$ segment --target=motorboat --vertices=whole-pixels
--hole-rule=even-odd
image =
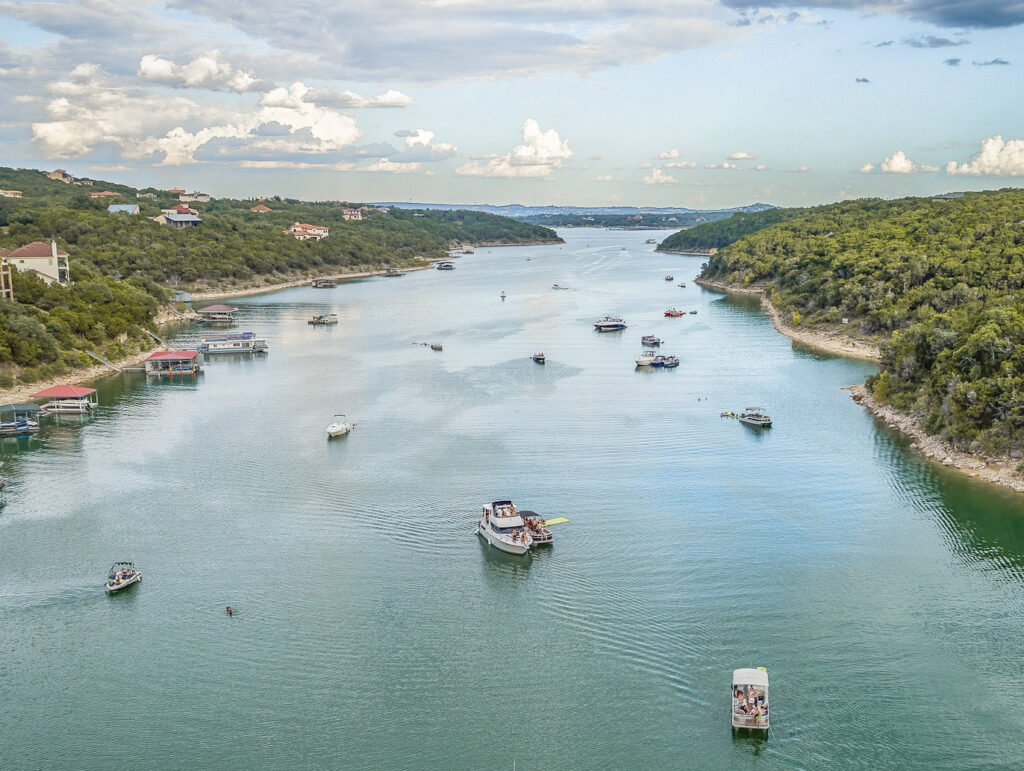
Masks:
[[[136,570],[132,562],[116,562],[111,566],[105,586],[105,590],[111,594],[122,590],[132,585],[141,581],[141,572]]]
[[[672,308],[665,311],[664,314],[665,317],[680,317],[685,315],[685,312],[674,308]]]
[[[554,284],[553,285],[553,289],[558,290],[566,290],[570,288],[556,283]]]
[[[695,315],[697,314],[697,310],[690,310],[689,313],[691,315]]]
[[[546,359],[544,353],[536,353],[531,357],[534,362],[540,364],[545,364]]]
[[[655,244],[657,243],[656,239],[652,238],[649,238],[645,240],[645,244]]]
[[[668,355],[663,357],[662,366],[665,368],[673,368],[678,367],[680,362],[678,357],[673,355]]]
[[[664,278],[665,281],[670,282],[674,280],[674,277],[671,275],[666,275]]]
[[[347,422],[344,414],[336,414],[326,430],[329,438],[334,438],[344,436],[354,428],[354,425]]]
[[[331,313],[327,314],[323,314],[317,315],[308,320],[309,325],[319,326],[334,325],[339,323],[338,315],[335,313]]]
[[[500,298],[503,300],[507,299],[506,298],[506,294],[504,290],[502,290],[500,294]]]
[[[641,341],[644,346],[660,346],[663,341],[659,338],[653,335],[646,335],[641,337]]]
[[[492,546],[509,554],[518,555],[526,554],[533,544],[533,538],[522,518],[510,500],[499,500],[483,506],[481,516],[476,527],[476,533],[481,536]]]
[[[456,269],[452,262],[439,262],[436,267],[437,270],[448,271]]]
[[[533,547],[553,544],[553,535],[550,529],[545,526],[545,521],[538,516],[535,511],[523,510],[519,512],[533,540]]]
[[[443,349],[443,345],[439,343],[431,343],[430,346],[431,350],[436,351],[442,351]]]
[[[743,413],[739,415],[738,420],[742,423],[756,427],[770,427],[772,424],[772,419],[764,413],[764,408],[760,407],[747,407]]]
[[[312,284],[311,284],[313,288],[335,288],[336,284],[334,280],[321,278],[319,279],[313,279]]]
[[[405,272],[399,269],[392,267],[388,267],[383,274],[383,275],[387,277],[400,277],[406,274]]]
[[[601,332],[623,330],[628,326],[621,317],[613,316],[605,316],[604,318],[598,321],[593,324],[596,329]]]
[[[769,681],[765,667],[737,669],[733,671],[731,694],[731,724],[733,729],[764,731],[770,730],[769,713]]]
[[[687,286],[685,282],[681,282],[677,284],[679,287],[683,287],[684,288]]]
[[[645,350],[642,354],[635,359],[636,367],[655,366],[655,361],[659,358],[659,354],[652,350]]]

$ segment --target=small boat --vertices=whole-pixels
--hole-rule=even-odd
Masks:
[[[689,313],[691,315],[695,315],[697,314],[697,310],[690,310]]]
[[[655,244],[657,243],[656,239],[652,238],[650,238],[645,240],[645,244]]]
[[[476,533],[484,538],[491,545],[509,554],[520,555],[526,554],[533,543],[533,539],[526,525],[510,500],[500,500],[482,506],[482,514],[476,526]]]
[[[732,707],[731,712],[731,724],[733,729],[745,729],[761,731],[768,731],[770,727],[769,716],[769,682],[765,667],[737,669],[733,671],[731,694]]]
[[[602,319],[594,323],[593,325],[597,330],[602,332],[611,331],[615,331],[627,328],[627,325],[621,317],[613,316],[607,316]]]
[[[327,427],[327,433],[329,438],[333,438],[343,436],[350,432],[355,426],[347,422],[344,414],[335,414],[333,420]]]
[[[456,269],[455,268],[454,264],[450,262],[439,262],[436,267],[437,270],[447,271]]]
[[[474,254],[475,250],[471,247],[464,247],[462,251],[463,254]]]
[[[674,280],[674,277],[671,275],[666,275],[664,278],[665,281],[670,282]]]
[[[443,348],[442,344],[436,343],[432,343],[434,344],[430,344],[431,351],[432,350],[437,351],[441,351],[444,349]]]
[[[338,324],[338,315],[335,313],[330,313],[328,314],[323,314],[315,316],[308,320],[309,325],[319,326],[324,325],[322,326]]]
[[[747,407],[744,413],[740,414],[738,418],[740,422],[749,425],[756,427],[770,427],[772,424],[772,419],[763,412],[764,408],[760,407]]]
[[[659,354],[652,350],[645,350],[642,354],[635,359],[636,367],[655,366],[655,361],[659,358]]]
[[[663,341],[659,338],[653,335],[646,335],[641,337],[641,341],[644,346],[660,346]]]
[[[132,562],[116,562],[111,566],[105,586],[105,590],[109,593],[114,593],[122,590],[133,584],[137,583],[141,581],[141,572],[136,570]]]
[[[553,535],[550,529],[545,526],[545,521],[538,516],[535,511],[523,510],[519,512],[533,540],[533,547],[548,545],[553,545]]]
[[[665,317],[680,317],[685,315],[685,312],[674,308],[672,308],[665,311],[664,314]]]
[[[545,357],[544,353],[536,353],[531,357],[533,361],[539,364],[545,364]]]
[[[687,286],[685,282],[681,282],[677,284],[679,287],[683,287],[684,288]]]
[[[504,290],[502,290],[500,294],[500,298],[503,300],[507,299],[506,298],[506,294]]]
[[[392,267],[388,267],[383,274],[383,275],[387,277],[400,277],[406,274],[405,272],[399,269]]]
[[[312,284],[312,288],[335,288],[336,284],[333,280],[329,279],[313,279]]]
[[[675,368],[679,366],[679,360],[677,356],[672,355],[668,355],[663,357],[662,367],[667,368]]]
[[[560,285],[556,283],[554,284],[553,285],[553,289],[558,290],[565,290],[569,289],[568,287]]]

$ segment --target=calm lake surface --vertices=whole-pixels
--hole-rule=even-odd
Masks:
[[[839,389],[869,375],[871,364],[814,354],[775,332],[755,301],[711,293],[692,284],[703,258],[654,254],[644,239],[667,233],[568,229],[565,245],[485,249],[457,261],[456,270],[360,280],[329,290],[301,288],[240,300],[239,324],[269,338],[268,357],[213,359],[196,382],[159,382],[128,374],[100,380],[101,413],[84,423],[64,418],[32,441],[6,441],[0,456],[8,485],[0,530],[0,768],[25,768],[573,768],[986,768],[1024,765],[1024,499],[925,462]],[[472,531],[482,503],[505,497],[544,516],[567,516],[553,547],[524,560],[489,551]],[[771,678],[773,736],[764,742],[732,737],[728,724],[731,670],[765,665]],[[633,369],[645,333],[658,334],[683,363],[675,371]],[[145,572],[142,584],[111,598],[101,588],[110,562],[128,559]],[[764,405],[776,424],[758,432],[718,413]],[[358,423],[351,436],[328,442],[324,428],[337,411]],[[628,330],[600,335],[591,323],[609,312],[624,315]],[[322,311],[339,313],[339,326],[314,329],[305,320]],[[676,320],[661,315],[670,306],[699,312]],[[179,329],[178,343],[196,342],[196,327]]]

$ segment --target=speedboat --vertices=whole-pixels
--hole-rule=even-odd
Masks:
[[[533,361],[539,364],[544,364],[546,360],[544,353],[536,353],[531,357]]]
[[[679,285],[677,286],[685,288],[686,287],[686,283],[685,282],[681,282],[677,284]]]
[[[390,267],[385,270],[386,271],[382,274],[387,277],[400,277],[405,275],[404,271],[394,267]]]
[[[662,366],[666,368],[674,368],[679,366],[679,360],[677,356],[672,355],[668,355],[663,357]]]
[[[569,289],[568,287],[560,285],[556,283],[554,284],[553,285],[553,289],[558,290],[565,290]]]
[[[680,317],[686,314],[685,312],[674,308],[672,308],[665,311],[664,314],[665,317]]]
[[[141,572],[136,570],[132,562],[115,562],[111,567],[109,572],[107,581],[105,585],[105,590],[109,593],[114,593],[122,590],[133,584],[137,583],[141,581]]]
[[[318,326],[334,325],[339,323],[338,315],[335,313],[331,313],[327,314],[323,314],[315,316],[308,320],[308,324]]]
[[[645,244],[655,244],[657,243],[656,239],[652,238],[650,238],[645,240]]]
[[[769,681],[765,667],[737,669],[733,671],[731,694],[732,707],[731,712],[732,729],[747,729],[761,731],[768,731],[770,727],[769,718]]]
[[[332,422],[328,425],[326,430],[329,438],[344,436],[354,428],[354,425],[347,422],[344,414],[335,414]]]
[[[456,269],[455,268],[454,264],[450,262],[439,262],[436,267],[437,270],[447,271]]]
[[[476,533],[481,536],[491,545],[509,554],[520,555],[526,554],[533,543],[533,538],[522,518],[510,500],[500,500],[482,506],[482,514],[476,526]]]
[[[638,367],[651,366],[655,366],[655,361],[660,357],[654,350],[645,350],[642,354],[635,359],[636,365]]]
[[[594,322],[594,326],[597,330],[602,332],[609,331],[615,331],[627,328],[627,326],[621,317],[607,316],[601,320]]]
[[[533,540],[533,546],[549,545],[553,545],[553,535],[550,529],[545,526],[545,521],[538,516],[535,511],[523,510],[519,512]]]
[[[740,414],[738,420],[742,423],[756,427],[770,427],[772,424],[772,419],[763,412],[764,408],[758,407],[747,407],[744,413]]]
[[[665,281],[669,281],[669,282],[674,280],[674,277],[671,275],[666,275],[664,278]]]
[[[660,346],[663,341],[659,338],[653,335],[646,335],[641,337],[641,341],[644,346]]]
[[[443,345],[439,343],[432,343],[434,344],[430,344],[430,346],[431,350],[438,351],[442,351],[443,349]]]
[[[697,314],[697,310],[690,310],[689,313],[691,315],[695,315]]]

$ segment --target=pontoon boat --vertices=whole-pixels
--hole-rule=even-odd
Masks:
[[[736,669],[733,673],[731,702],[732,700],[731,722],[733,729],[746,729],[762,731],[769,730],[769,682],[765,667]]]

